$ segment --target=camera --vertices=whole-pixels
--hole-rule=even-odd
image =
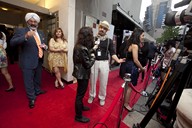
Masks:
[[[185,9],[181,11],[173,11],[169,12],[166,14],[164,24],[168,26],[175,26],[186,25],[184,30],[184,34],[183,35],[179,37],[184,46],[189,50],[192,50],[192,43],[191,45],[192,41],[192,1],[190,0],[184,0],[174,5],[174,9],[175,8],[181,7],[187,5],[189,6]],[[187,29],[187,33],[186,31]]]
[[[172,11],[167,13],[166,15],[164,24],[168,26],[171,26],[184,25],[188,23],[190,23],[188,24],[192,23],[192,1],[190,0],[184,0],[174,5],[174,8],[176,8],[184,6],[188,4],[190,4],[187,6],[189,7],[181,11]]]

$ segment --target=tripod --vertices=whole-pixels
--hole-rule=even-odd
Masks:
[[[192,72],[192,61],[190,61],[185,64],[181,63],[179,63],[177,67],[174,71],[172,75],[170,77],[166,82],[164,87],[159,95],[153,103],[154,103],[151,107],[147,114],[146,115],[141,122],[133,125],[133,128],[145,128],[148,123],[154,114],[157,110],[158,108],[166,97],[169,92],[171,89],[172,85],[174,85],[175,81],[179,79],[178,90],[177,88],[176,94],[171,105],[171,106],[170,110],[166,119],[166,124],[169,125],[170,125],[173,113],[174,113],[177,105],[179,101],[181,95],[185,86],[189,84],[189,85],[192,84],[190,78],[191,80],[190,76]]]
[[[148,97],[149,95],[150,94],[146,91],[150,78],[154,79],[153,78],[151,75],[151,73],[154,69],[155,71],[156,66],[155,62],[154,62],[150,64],[153,64],[151,66],[147,71],[147,77],[145,81],[143,82],[145,82],[144,85],[144,89],[141,93],[142,96]],[[158,61],[157,64],[159,63]]]
[[[146,80],[145,83],[144,89],[141,93],[141,95],[148,97],[150,97],[147,99],[150,99],[153,93],[153,91],[150,95],[147,91],[146,93],[146,89],[148,85],[150,79],[151,77],[153,81],[154,80],[156,76],[154,76],[155,69],[156,70],[159,66],[159,65],[163,58],[163,56],[162,54],[159,58],[158,56],[158,60],[155,62],[155,61],[151,63],[151,67],[148,69],[147,73],[149,73],[149,75],[148,75]],[[153,76],[150,76],[152,72]],[[149,100],[146,102],[151,102]]]
[[[127,73],[126,73],[124,77],[124,81],[126,81],[122,84],[122,88],[124,88],[124,92],[122,94],[122,99],[121,103],[120,107],[121,105],[119,112],[119,116],[117,126],[117,128],[120,128],[120,122],[121,124],[123,110],[125,98],[128,87],[129,83],[130,85],[131,80],[130,76],[131,78],[131,74]]]

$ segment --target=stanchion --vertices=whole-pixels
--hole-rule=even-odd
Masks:
[[[122,120],[122,116],[124,104],[126,94],[129,82],[131,82],[131,77],[130,79],[131,75],[132,74],[126,73],[124,79],[125,82],[122,84],[122,87],[124,90],[123,89],[124,93],[122,93],[122,98],[120,107],[119,112],[119,117],[118,115],[119,118],[118,119],[117,128],[120,128],[121,120]]]
[[[94,127],[95,128],[101,128],[104,124],[105,126],[105,122],[111,114],[119,99],[120,98],[123,91],[123,88],[120,88],[117,93],[113,101],[105,114],[102,118]]]

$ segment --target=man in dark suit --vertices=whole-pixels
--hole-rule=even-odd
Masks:
[[[15,46],[15,45],[19,45],[20,47],[19,60],[19,64],[22,70],[23,77],[24,81],[25,88],[29,102],[29,107],[34,109],[36,96],[40,95],[45,93],[45,91],[41,90],[40,85],[41,81],[41,77],[43,58],[43,50],[46,49],[47,49],[47,47],[44,43],[46,42],[43,32],[37,30],[38,26],[38,24],[40,21],[40,17],[35,13],[27,13],[25,17],[26,23],[27,23],[27,27],[25,28],[21,28],[17,29],[15,33],[10,42],[10,45]]]

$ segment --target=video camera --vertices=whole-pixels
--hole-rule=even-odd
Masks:
[[[181,11],[172,11],[167,13],[165,19],[165,25],[169,26],[173,26],[184,25],[188,23],[192,23],[192,1],[190,0],[184,0],[174,5],[174,8],[176,8],[184,6],[188,4],[190,4],[187,6],[189,7]]]
[[[174,9],[175,8],[181,7],[187,5],[189,6],[185,9],[181,11],[172,11],[167,13],[166,15],[164,24],[168,26],[175,26],[186,25],[182,39],[184,39],[183,41],[184,45],[188,50],[192,50],[192,1],[190,0],[184,0],[174,5]],[[187,28],[188,28],[187,33],[185,33],[186,29]]]

